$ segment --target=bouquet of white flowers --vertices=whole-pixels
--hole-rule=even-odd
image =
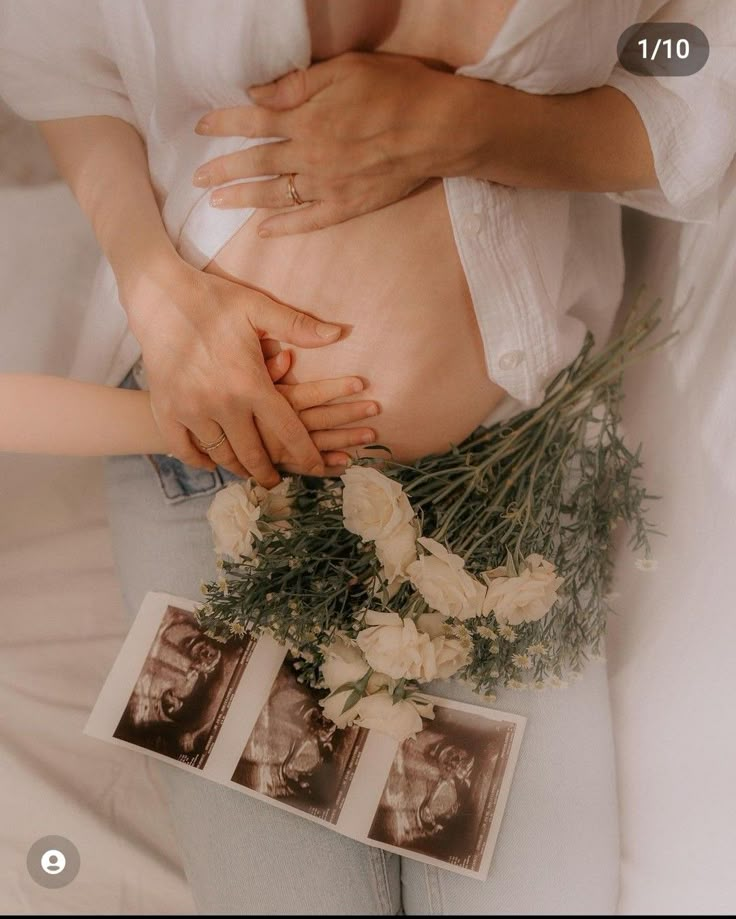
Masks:
[[[656,325],[656,304],[642,315],[634,309],[620,336],[596,355],[589,335],[579,356],[549,387],[543,404],[502,424],[480,429],[446,454],[403,465],[375,454],[351,465],[339,481],[294,478],[268,491],[250,481],[230,485],[216,496],[209,511],[222,576],[202,588],[207,598],[197,617],[210,637],[229,642],[251,632],[268,633],[291,648],[301,679],[324,690],[323,713],[340,727],[356,724],[385,731],[399,739],[415,734],[433,711],[420,692],[431,680],[460,676],[491,700],[498,684],[513,688],[561,687],[578,673],[587,657],[599,654],[607,616],[612,564],[609,551],[614,527],[621,520],[632,526],[632,547],[649,557],[648,534],[653,531],[643,515],[648,496],[639,479],[640,455],[627,449],[620,432],[621,376],[630,357],[653,349],[640,346]]]

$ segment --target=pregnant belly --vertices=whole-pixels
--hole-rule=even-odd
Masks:
[[[382,412],[373,422],[380,443],[389,447],[395,458],[406,461],[446,449],[463,439],[488,416],[506,393],[487,378],[483,348],[463,270],[455,246],[442,184],[438,182],[387,208],[311,234],[263,240],[257,234],[259,213],[241,228],[206,269],[259,290],[288,305],[343,326],[343,336],[336,343],[317,349],[290,348],[295,356],[286,382],[300,382],[346,375],[361,375],[367,386],[361,397],[378,400]]]

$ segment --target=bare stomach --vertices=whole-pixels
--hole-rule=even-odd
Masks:
[[[487,377],[483,347],[467,285],[453,237],[442,184],[438,182],[385,209],[310,234],[263,240],[257,235],[259,213],[242,227],[205,270],[243,283],[293,307],[344,326],[343,336],[336,343],[317,349],[290,348],[295,356],[286,382],[300,382],[355,374],[365,379],[366,391],[358,397],[376,399],[382,411],[373,421],[379,442],[390,448],[395,458],[405,461],[445,450],[462,440],[486,418],[506,393]]]

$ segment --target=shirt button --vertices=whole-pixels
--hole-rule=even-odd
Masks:
[[[482,221],[480,215],[473,213],[469,213],[464,217],[463,226],[464,231],[469,235],[478,235],[482,228]]]
[[[510,370],[514,369],[524,362],[525,356],[523,352],[518,350],[515,350],[504,353],[499,360],[499,367],[503,370]]]

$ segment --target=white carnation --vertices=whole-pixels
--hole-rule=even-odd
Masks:
[[[269,529],[287,527],[286,518],[291,514],[291,500],[288,495],[290,484],[289,480],[284,480],[270,490],[264,488],[251,479],[242,482],[232,483],[217,493],[210,505],[207,515],[213,534],[216,554],[228,556],[235,560],[242,557],[252,558],[256,550],[256,540],[261,539]]]
[[[416,545],[418,532],[416,524],[412,521],[399,526],[387,536],[376,539],[375,544],[376,555],[381,563],[383,577],[391,587],[407,579],[407,567],[417,560],[417,550]]]
[[[258,502],[262,509],[263,518],[267,518],[272,527],[282,529],[288,526],[285,522],[291,515],[293,500],[291,493],[291,482],[290,478],[285,478],[270,490],[256,484],[254,490]]]
[[[432,640],[428,649],[423,656],[423,674],[420,680],[426,682],[435,679],[446,679],[453,675],[467,663],[472,644],[472,640],[464,627],[458,627],[463,631],[457,635],[457,626],[454,630],[448,627],[441,613],[426,613],[419,616],[416,623],[419,630],[428,634]]]
[[[331,692],[348,683],[353,683],[358,681],[368,672],[369,666],[359,648],[343,635],[338,635],[330,645],[323,649],[324,661],[321,668],[322,679]]]
[[[430,646],[431,652],[431,659],[429,654],[425,654],[425,668],[421,679],[422,683],[435,679],[446,679],[453,675],[467,663],[469,655],[470,647],[468,642],[456,637],[439,636],[431,640]]]
[[[374,468],[356,465],[348,468],[341,478],[344,484],[342,499],[344,526],[351,532],[366,540],[386,539],[400,527],[413,519],[414,513],[407,497],[400,484],[384,475]]]
[[[446,616],[452,616],[462,620],[480,615],[486,587],[464,570],[465,561],[459,556],[451,553],[437,541],[429,538],[420,537],[418,541],[428,553],[409,566],[408,573],[412,583],[421,594],[430,607]]]
[[[356,705],[343,712],[346,703],[354,690],[349,689],[331,695],[320,701],[325,717],[334,723],[337,727],[341,729],[346,727],[352,723],[356,712]]]
[[[483,577],[489,587],[483,605],[483,614],[487,615],[493,612],[498,622],[503,624],[516,625],[528,621],[537,621],[548,613],[558,598],[557,591],[565,579],[557,577],[555,567],[539,555],[531,554],[525,561],[521,571],[518,575],[509,577],[506,567],[500,567],[484,573]]]
[[[216,552],[220,555],[228,556],[234,559],[253,556],[255,549],[255,539],[260,539],[263,535],[258,523],[262,512],[250,481],[243,483],[232,483],[216,494],[207,512],[207,517],[212,530]]]
[[[423,680],[425,656],[430,651],[431,641],[429,635],[419,632],[413,620],[408,617],[403,619],[396,613],[367,612],[365,622],[368,627],[359,632],[356,641],[370,667],[395,679]]]
[[[391,695],[387,692],[380,691],[363,697],[345,713],[341,712],[350,693],[345,692],[329,697],[321,702],[325,716],[342,728],[352,723],[368,729],[373,729],[391,736],[400,742],[410,737],[415,737],[423,728],[422,718],[434,718],[433,705],[415,697],[395,702]]]
[[[446,624],[446,617],[439,613],[424,613],[419,616],[416,621],[417,628],[421,631],[427,633],[432,638],[442,636],[447,633]]]

